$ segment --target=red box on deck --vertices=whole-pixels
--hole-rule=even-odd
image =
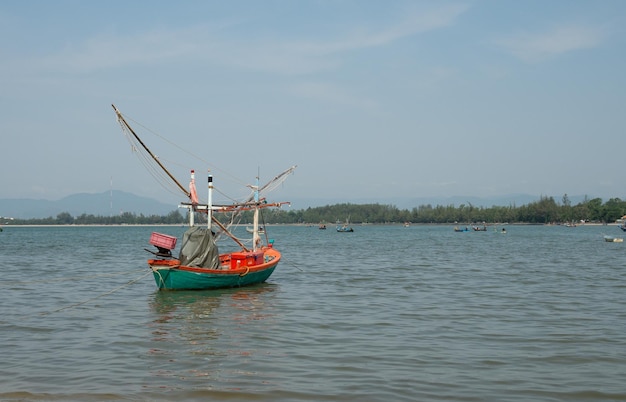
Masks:
[[[155,246],[162,248],[171,250],[175,248],[177,240],[177,238],[172,236],[167,235],[155,232],[152,232],[149,243]]]
[[[249,251],[251,252],[235,252],[231,253],[231,269],[235,269],[246,266],[250,266],[259,265],[264,262],[264,255],[263,251],[259,251],[255,252]]]

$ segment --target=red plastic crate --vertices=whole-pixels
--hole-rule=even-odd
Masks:
[[[235,252],[231,253],[231,269],[239,268],[245,266],[250,266],[262,264],[263,262],[264,253],[261,251],[254,252],[250,251],[251,252]]]
[[[155,232],[152,232],[149,243],[155,246],[162,248],[171,250],[175,248],[177,240],[177,238],[172,236],[167,235]]]

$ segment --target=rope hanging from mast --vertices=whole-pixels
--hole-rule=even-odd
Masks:
[[[112,106],[117,116],[119,122],[122,128],[125,133],[130,132],[133,137],[133,142],[138,142],[141,146],[158,165],[185,195],[190,198],[191,196],[190,192],[176,179],[160,161],[150,150],[143,142],[128,123],[126,121],[119,110],[112,103]]]

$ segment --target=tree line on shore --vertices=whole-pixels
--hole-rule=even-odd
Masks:
[[[566,193],[558,203],[553,197],[543,196],[537,201],[520,206],[515,205],[486,207],[475,206],[470,203],[457,206],[451,205],[423,205],[409,209],[400,209],[393,205],[377,204],[357,204],[345,203],[288,211],[284,209],[264,210],[262,215],[263,223],[273,224],[329,223],[342,222],[348,220],[352,223],[369,223],[376,224],[401,222],[437,224],[454,223],[515,223],[546,224],[584,221],[589,222],[612,223],[626,214],[626,201],[614,197],[603,203],[602,198],[586,199],[576,205],[572,205]],[[111,216],[99,216],[85,214],[75,217],[65,211],[56,216],[42,219],[14,219],[10,221],[4,220],[3,224],[20,225],[116,225],[185,224],[189,220],[177,210],[163,216],[128,213]],[[243,212],[241,223],[250,223],[252,219],[252,211]]]

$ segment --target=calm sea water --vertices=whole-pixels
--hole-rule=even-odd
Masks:
[[[180,235],[184,227],[5,227],[0,236],[0,309],[0,401],[193,401],[207,400],[266,401],[626,401],[626,243],[604,243],[602,234],[623,235],[615,226],[581,226],[576,228],[507,225],[507,235],[495,231],[454,233],[451,226],[370,226],[356,226],[353,234],[298,226],[271,227],[268,231],[285,258],[267,283],[255,287],[217,291],[158,292],[146,264],[148,241],[151,231]]]

